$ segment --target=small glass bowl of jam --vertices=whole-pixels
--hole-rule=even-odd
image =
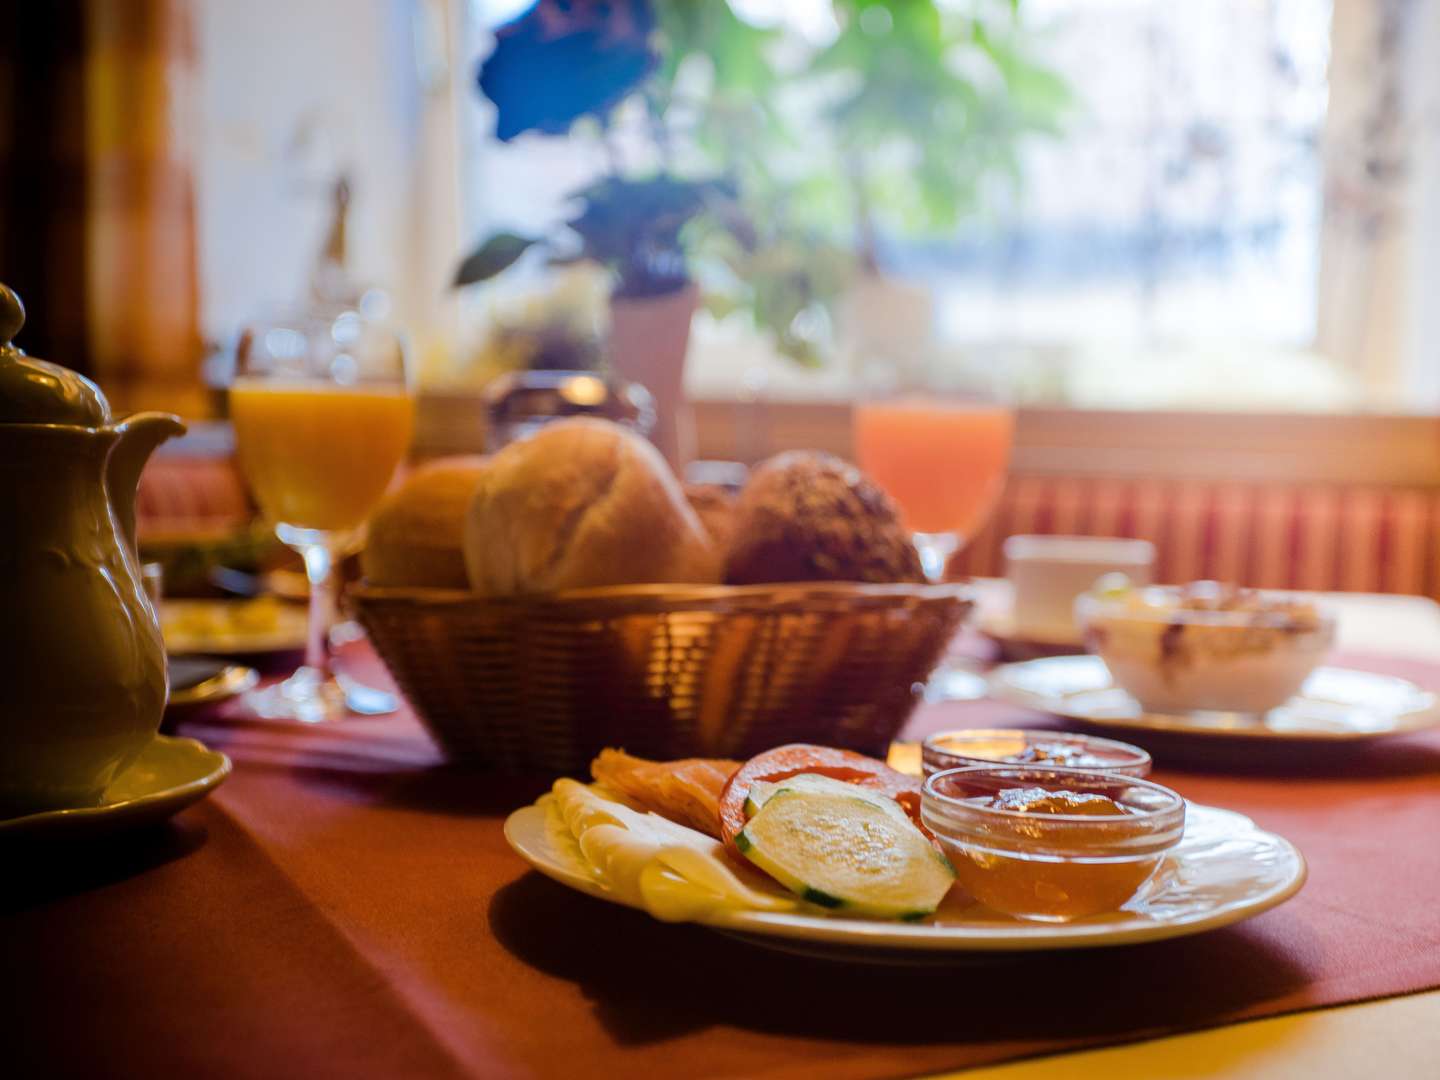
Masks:
[[[1036,921],[1062,922],[1118,910],[1139,892],[1184,833],[1185,801],[1177,793],[1152,781],[1100,771],[1068,768],[989,765],[948,770],[929,775],[922,790],[922,819],[943,846],[962,886],[981,903],[1001,913]]]
[[[921,751],[924,775],[957,768],[993,765],[1078,768],[1142,778],[1148,775],[1152,766],[1151,756],[1142,748],[1115,740],[1057,731],[1011,728],[1007,729],[963,729],[940,732],[925,738]]]

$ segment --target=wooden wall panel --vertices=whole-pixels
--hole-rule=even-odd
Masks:
[[[1271,481],[1393,485],[1403,487],[1440,486],[1440,418],[1422,416],[1182,413],[1023,408],[1017,412],[1015,471],[1035,474],[1149,478],[1166,477],[1241,482]],[[844,404],[749,404],[707,401],[694,405],[701,457],[753,462],[784,448],[811,447],[851,456],[850,407]]]
[[[1070,533],[1140,537],[1157,545],[1160,580],[1217,577],[1270,587],[1411,592],[1440,597],[1440,417],[1150,413],[1022,408],[1017,415],[1017,437],[1009,483],[991,522],[955,562],[956,570],[977,574],[1001,574],[1003,538],[1016,533]],[[813,448],[851,456],[850,408],[843,404],[747,403],[707,401],[695,405],[700,457],[753,463],[783,449]],[[483,446],[483,409],[473,396],[422,398],[418,456],[473,451]]]

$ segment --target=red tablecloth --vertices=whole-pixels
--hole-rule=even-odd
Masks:
[[[401,716],[312,732],[212,722],[188,730],[233,755],[236,773],[213,797],[162,829],[79,845],[4,852],[0,954],[13,999],[0,1012],[0,1040],[11,1075],[398,1076],[901,1076],[1223,1023],[1267,1014],[1440,986],[1440,735],[1416,736],[1321,754],[1251,747],[1198,760],[1156,746],[1160,779],[1198,801],[1238,809],[1297,842],[1311,862],[1311,879],[1297,899],[1247,923],[1188,939],[1119,949],[1000,958],[933,972],[849,966],[772,953],[692,926],[672,926],[571,892],[528,871],[503,843],[502,816],[543,789],[550,778],[501,778],[445,766],[411,717]],[[1023,710],[986,704],[922,709],[910,729],[1045,720]],[[1370,663],[1439,685],[1440,669]]]

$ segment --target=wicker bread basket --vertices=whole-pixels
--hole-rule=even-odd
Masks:
[[[926,679],[972,603],[964,585],[803,584],[741,587],[652,585],[583,590],[543,597],[488,599],[459,591],[360,587],[352,594],[361,619],[386,665],[448,756],[511,771],[538,770],[580,773],[605,745],[660,759],[689,756],[744,757],[785,742],[809,741],[881,754],[916,705],[915,685]]]

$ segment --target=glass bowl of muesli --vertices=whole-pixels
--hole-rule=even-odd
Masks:
[[[1295,694],[1332,647],[1335,635],[1335,620],[1308,599],[1205,581],[1179,586],[1131,587],[1123,582],[1103,581],[1076,601],[1076,615],[1088,649],[1103,659],[1117,685],[1132,694],[1146,711],[1172,713],[1207,711],[1260,714],[1282,705]]]

